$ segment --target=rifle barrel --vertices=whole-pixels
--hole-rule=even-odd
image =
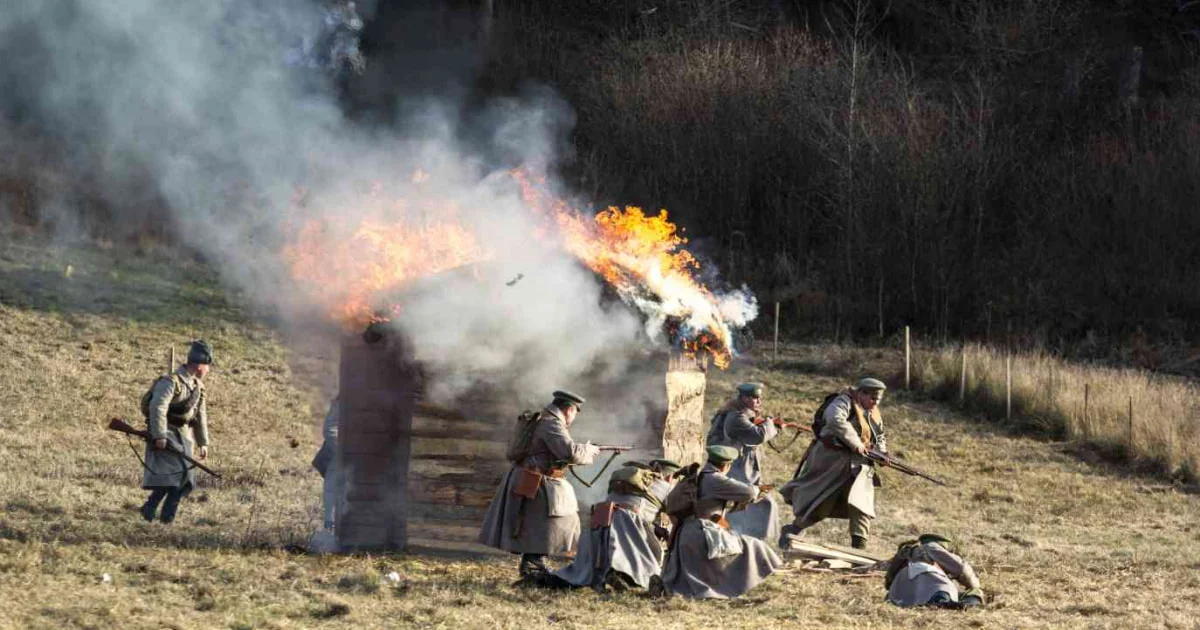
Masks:
[[[120,418],[114,418],[110,420],[107,428],[112,430],[137,436],[147,441],[151,441],[150,432],[136,429]],[[168,450],[178,455],[187,462],[218,479],[222,476],[217,472],[184,453],[168,441]]]

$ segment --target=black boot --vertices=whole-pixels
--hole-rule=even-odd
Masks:
[[[173,522],[183,493],[181,489],[174,488],[167,492],[165,502],[163,503],[162,510],[160,514],[160,520],[165,524],[169,524]]]
[[[799,541],[804,530],[798,527],[794,523],[785,525],[781,528],[781,532],[778,544],[781,550],[787,550],[792,548],[792,543]]]
[[[544,555],[540,554],[530,554],[522,554],[519,569],[520,576],[524,578],[534,573],[549,573],[549,570],[544,563]]]
[[[867,549],[867,538],[863,536],[851,536],[851,547],[855,549]]]
[[[167,496],[167,490],[162,488],[157,488],[152,490],[145,503],[139,510],[144,520],[151,522],[155,519],[155,514],[163,498]]]

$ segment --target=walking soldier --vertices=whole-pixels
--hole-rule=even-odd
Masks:
[[[161,502],[162,508],[159,517],[164,524],[174,521],[180,500],[190,492],[194,485],[194,468],[172,450],[177,450],[188,456],[203,460],[207,458],[209,435],[203,378],[208,372],[213,361],[212,348],[203,340],[192,341],[187,357],[187,362],[168,375],[159,378],[143,398],[143,413],[147,419],[150,437],[145,452],[143,488],[151,491],[140,512],[146,521],[153,521]],[[194,446],[198,452],[193,455]]]
[[[565,477],[567,466],[590,464],[600,450],[590,443],[576,443],[568,432],[585,399],[567,391],[555,391],[552,402],[539,412],[525,412],[519,418],[507,451],[512,466],[498,488],[484,519],[479,538],[481,544],[522,555],[519,573],[524,577],[534,572],[547,572],[544,556],[569,554],[575,549],[580,533],[577,499],[574,490]]]
[[[784,526],[779,545],[786,550],[809,527],[826,518],[844,518],[849,520],[852,547],[865,550],[872,520],[875,516],[875,487],[879,485],[873,463],[865,456],[872,447],[886,454],[887,448],[878,406],[886,388],[885,383],[873,378],[862,378],[855,387],[828,399],[813,426],[814,440],[794,478],[780,490],[793,509],[794,523]]]

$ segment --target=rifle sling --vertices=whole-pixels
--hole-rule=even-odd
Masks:
[[[600,478],[613,462],[620,453],[619,451],[613,451],[609,458],[595,476],[590,481],[586,481],[577,475],[574,470],[574,466],[569,467],[570,474],[578,481],[586,487],[591,488]]]

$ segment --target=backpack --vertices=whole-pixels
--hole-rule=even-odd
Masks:
[[[631,494],[645,498],[656,505],[660,502],[651,491],[652,484],[660,477],[656,473],[648,469],[627,465],[611,473],[608,485],[608,493],[614,493]]]
[[[182,401],[169,405],[167,411],[167,417],[183,417],[191,414],[199,402],[200,390],[198,386],[193,392],[192,396]],[[142,398],[140,407],[143,416],[148,422],[150,417],[149,405],[153,397],[154,389],[161,379],[170,379],[175,387],[179,387],[178,376],[173,372],[170,374],[161,376],[153,382]]]
[[[542,419],[542,413],[526,410],[518,416],[511,435],[506,447],[505,455],[508,460],[514,463],[519,463],[528,457],[531,451],[534,432],[538,424]]]
[[[899,573],[908,566],[912,558],[913,552],[920,547],[920,542],[916,540],[909,540],[899,544],[896,552],[889,562],[888,568],[885,575],[885,589],[890,589],[892,584]]]
[[[812,432],[815,440],[819,439],[821,431],[825,425],[824,414],[831,403],[845,392],[835,392],[827,395],[814,413],[812,425]]]
[[[682,519],[694,513],[696,503],[699,498],[699,484],[701,479],[699,463],[694,463],[678,474],[679,480],[663,502],[662,511],[674,519]]]

